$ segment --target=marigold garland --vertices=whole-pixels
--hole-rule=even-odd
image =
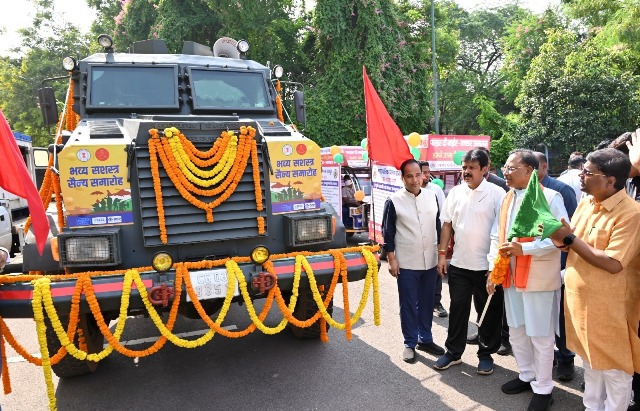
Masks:
[[[228,199],[235,191],[247,165],[252,146],[251,142],[254,138],[256,133],[255,128],[241,126],[239,143],[235,144],[236,135],[230,137],[229,147],[225,150],[219,163],[209,172],[202,171],[205,175],[213,177],[209,180],[203,180],[192,174],[186,164],[188,163],[197,168],[191,161],[189,156],[180,151],[182,145],[177,137],[181,134],[177,128],[165,129],[165,138],[160,138],[158,130],[154,129],[149,131],[152,137],[149,141],[150,158],[155,154],[156,161],[151,164],[153,177],[159,179],[159,164],[156,157],[159,157],[165,171],[182,197],[193,205],[205,211],[208,222],[213,222],[213,209]],[[210,197],[221,194],[216,200],[207,203],[198,199],[194,195]],[[158,214],[164,216],[164,209],[162,203],[157,202]],[[159,218],[159,226],[166,228],[166,221]],[[161,188],[160,184],[153,183],[157,194]],[[218,187],[208,190],[199,187],[209,187],[219,183]],[[222,170],[215,170],[219,165],[223,166]],[[232,134],[223,131],[223,135],[229,136]],[[160,237],[162,242],[167,242]]]
[[[283,112],[283,108],[282,99],[280,95],[281,89],[281,84],[280,80],[277,80],[276,85],[276,92],[277,90],[276,98],[277,118],[282,122],[284,122]]]
[[[505,254],[499,253],[494,260],[494,268],[491,273],[490,278],[491,282],[496,285],[501,285],[503,284],[508,273],[510,268],[510,257]]]
[[[368,298],[368,291],[372,282],[374,290],[374,324],[379,325],[378,279],[377,260],[371,251],[377,251],[378,247],[362,246],[327,251],[334,257],[334,271],[330,287],[323,301],[324,286],[318,286],[306,256],[321,255],[327,252],[300,252],[272,255],[262,268],[275,274],[272,260],[295,257],[294,282],[291,300],[287,306],[277,285],[270,290],[260,315],[256,315],[244,275],[237,263],[248,263],[249,257],[238,257],[213,261],[209,260],[189,263],[177,263],[174,267],[176,271],[175,284],[176,297],[173,301],[169,319],[165,325],[148,298],[147,291],[138,270],[134,269],[127,270],[124,274],[120,311],[115,332],[111,333],[103,318],[91,281],[92,275],[112,275],[119,271],[86,273],[56,276],[0,276],[0,283],[10,283],[15,281],[5,281],[7,277],[20,277],[22,281],[30,277],[34,282],[34,294],[32,302],[41,351],[41,359],[34,358],[15,341],[4,321],[0,317],[0,350],[4,339],[30,362],[42,365],[51,409],[56,407],[50,366],[56,363],[67,353],[80,360],[101,361],[114,350],[131,357],[147,356],[158,351],[168,340],[181,347],[194,348],[203,345],[217,333],[234,338],[246,335],[257,328],[268,334],[279,332],[289,322],[301,328],[308,327],[320,318],[321,339],[326,342],[326,322],[337,328],[347,330],[347,338],[350,338],[350,327],[358,321]],[[343,253],[360,251],[367,262],[367,272],[361,303],[352,318],[345,314],[345,324],[336,323],[326,311],[332,298],[338,279],[343,278],[345,309],[348,313],[348,299],[346,277],[346,260]],[[149,348],[137,351],[127,349],[118,342],[125,328],[132,284],[135,284],[149,314],[162,336]],[[188,270],[211,268],[225,264],[229,276],[228,287],[223,305],[214,323],[204,311],[191,284]],[[184,281],[189,294],[197,310],[210,329],[204,336],[192,341],[181,339],[172,333],[182,293],[182,281]],[[110,345],[99,353],[91,354],[73,344],[75,333],[82,335],[82,331],[78,330],[80,299],[82,293],[86,294],[86,300],[101,332]],[[65,331],[54,307],[50,282],[64,279],[77,278],[71,304],[68,329]],[[245,330],[236,332],[224,330],[221,325],[229,309],[235,289],[235,281],[238,281],[243,299],[253,323]],[[320,309],[312,318],[304,321],[297,320],[292,313],[296,303],[300,278],[303,268],[307,274],[314,298]],[[45,311],[49,317],[53,328],[61,342],[62,348],[51,358],[46,345],[46,326],[43,319]],[[275,298],[285,318],[275,327],[266,327],[263,322]],[[2,375],[6,391],[9,381],[8,371]]]

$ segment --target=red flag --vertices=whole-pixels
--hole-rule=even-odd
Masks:
[[[407,143],[404,138],[402,132],[388,113],[367,75],[365,67],[363,67],[364,90],[368,144],[368,154],[370,159],[382,163],[392,165],[399,169],[401,164],[406,160],[413,158]]]
[[[27,200],[31,216],[33,229],[39,253],[42,255],[49,231],[49,222],[47,217],[40,197],[36,187],[28,171],[25,163],[9,125],[1,109],[0,111],[0,153],[3,153],[2,160],[2,166],[0,169],[0,187],[11,193]]]

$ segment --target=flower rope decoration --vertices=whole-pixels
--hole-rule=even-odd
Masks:
[[[263,203],[262,192],[260,182],[260,173],[259,164],[257,143],[255,139],[252,139],[252,145],[251,156],[254,187],[256,202],[256,208],[259,213],[264,210]],[[259,215],[257,218],[258,228],[258,235],[265,235],[265,221],[264,217]]]
[[[213,170],[207,171],[200,170],[187,152],[198,158],[206,156],[201,152],[195,154],[198,150],[191,146],[185,151],[181,141],[179,130],[175,128],[165,129],[165,138],[160,138],[158,130],[152,128],[149,132],[152,137],[149,141],[149,152],[154,161],[150,161],[156,196],[161,195],[161,189],[158,156],[166,173],[183,198],[193,205],[205,211],[208,222],[213,222],[213,214],[212,210],[228,199],[235,191],[247,165],[248,159],[253,147],[251,143],[257,131],[252,127],[241,126],[239,139],[231,132],[223,132],[222,139],[229,139],[228,143],[221,142],[215,153],[224,152]],[[161,201],[156,201],[162,242],[166,244],[166,222],[164,218],[164,208]],[[218,198],[211,202],[205,202],[195,197],[195,195],[211,197],[220,194]],[[190,168],[198,169],[199,176],[206,176],[209,180],[203,180],[192,173]],[[216,188],[206,190],[200,187],[210,187],[220,183]],[[224,151],[220,150],[225,147]]]
[[[21,355],[30,362],[43,367],[50,409],[56,409],[51,367],[68,353],[77,359],[98,362],[115,350],[128,357],[144,357],[157,352],[167,341],[184,348],[194,348],[206,344],[217,333],[232,338],[238,338],[253,332],[256,328],[267,334],[274,334],[282,330],[287,323],[303,328],[310,326],[316,321],[321,320],[321,340],[327,341],[326,324],[347,331],[346,336],[350,338],[350,327],[358,321],[368,299],[369,289],[373,283],[374,307],[374,324],[380,325],[377,259],[373,254],[379,247],[361,246],[327,251],[334,257],[334,270],[330,286],[323,301],[324,286],[318,286],[306,256],[326,254],[328,252],[298,252],[272,255],[269,261],[263,264],[264,269],[275,275],[273,260],[295,257],[295,263],[292,296],[287,306],[277,284],[269,291],[262,311],[257,315],[247,288],[245,276],[238,264],[250,262],[249,257],[240,257],[175,264],[175,296],[166,326],[149,299],[146,287],[139,272],[151,268],[128,269],[124,274],[120,309],[115,332],[111,333],[103,317],[92,283],[92,276],[111,275],[123,271],[93,272],[55,276],[0,276],[0,283],[12,283],[16,281],[4,281],[11,277],[20,277],[22,281],[33,279],[34,289],[32,303],[42,358],[33,358],[15,339],[4,322],[0,317],[0,349],[4,349],[5,340]],[[367,264],[367,272],[361,301],[354,315],[345,314],[345,324],[340,324],[334,321],[327,311],[339,278],[343,279],[343,288],[347,289],[346,276],[346,260],[343,254],[348,252],[361,252]],[[133,284],[135,285],[149,315],[162,336],[149,348],[141,350],[131,350],[122,346],[119,341],[125,327]],[[222,266],[226,268],[228,274],[227,291],[222,307],[214,322],[204,310],[191,283],[189,271]],[[183,281],[196,309],[211,330],[196,340],[186,340],[178,337],[172,332],[181,298]],[[74,344],[74,337],[77,333],[80,341],[78,345],[82,346],[82,331],[78,329],[80,304],[80,298],[83,293],[100,330],[110,344],[98,353],[88,353]],[[77,278],[71,301],[68,329],[65,331],[54,306],[50,285],[52,281]],[[234,296],[235,282],[237,280],[252,323],[246,330],[233,332],[222,328],[222,323],[227,314]],[[296,319],[292,313],[295,307],[302,270],[306,271],[314,298],[319,309],[313,317],[303,321]],[[61,344],[59,351],[52,358],[48,351],[46,339],[45,311]],[[268,327],[263,322],[270,310],[274,298],[284,317],[276,327]],[[10,392],[10,381],[4,355],[3,383],[6,392]],[[344,308],[348,312],[348,294],[343,290]]]
[[[281,84],[280,80],[277,80],[276,85],[276,101],[277,115],[278,119],[282,122],[284,122],[283,109],[282,98],[280,94],[281,92]]]
[[[490,275],[490,280],[493,284],[497,285],[501,285],[503,284],[508,273],[510,268],[510,256],[502,253],[498,253],[494,260],[494,268]]]

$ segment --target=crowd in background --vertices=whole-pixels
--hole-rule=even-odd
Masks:
[[[492,173],[488,149],[480,147],[467,152],[462,161],[462,180],[445,195],[442,189],[431,182],[429,163],[407,160],[400,166],[405,187],[388,197],[383,214],[383,234],[390,274],[397,278],[402,332],[404,337],[403,361],[414,363],[417,349],[438,357],[433,368],[443,371],[462,362],[461,357],[468,344],[477,344],[477,374],[488,375],[494,372],[493,354],[514,355],[519,371],[518,377],[503,384],[500,390],[509,395],[533,391],[528,410],[549,410],[553,403],[553,368],[559,381],[571,381],[575,376],[574,358],[576,354],[582,358],[584,367],[583,402],[587,410],[640,410],[640,333],[640,189],[640,145],[636,133],[625,133],[617,139],[603,142],[589,154],[571,153],[566,170],[556,179],[548,175],[548,160],[543,153],[520,149],[511,152],[502,170],[504,179]],[[519,222],[515,220],[534,172],[540,182],[545,201],[556,220],[563,223],[550,237],[509,238],[508,234]],[[449,316],[447,339],[442,347],[432,340],[431,325],[434,313],[441,317]],[[499,255],[506,256],[509,266],[505,280],[496,286],[489,278]],[[441,305],[441,281],[446,274],[448,278],[450,301],[449,312]],[[473,301],[478,329],[477,335],[466,335]],[[454,251],[449,260],[448,250],[452,244]]]

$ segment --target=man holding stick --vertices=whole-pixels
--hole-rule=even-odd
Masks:
[[[491,232],[491,249],[488,256],[490,268],[494,270],[494,261],[498,254],[507,257],[507,274],[502,282],[507,320],[509,326],[511,346],[520,372],[518,377],[502,385],[501,390],[507,394],[516,394],[532,389],[534,394],[529,404],[528,411],[539,411],[548,410],[553,402],[552,393],[554,385],[552,378],[555,336],[558,325],[561,282],[560,269],[560,250],[555,247],[551,239],[543,240],[539,237],[512,238],[508,235],[520,216],[518,212],[525,196],[530,180],[534,178],[533,189],[540,191],[535,173],[540,164],[531,150],[514,150],[508,158],[503,171],[507,183],[511,189],[504,198]],[[568,218],[561,194],[545,187],[539,200],[549,207],[552,215],[558,220]],[[495,293],[495,283],[488,279],[486,288],[490,295]]]
[[[465,349],[468,324],[470,313],[472,296],[478,313],[482,311],[489,297],[485,285],[489,265],[485,255],[489,253],[491,228],[505,192],[499,186],[489,183],[483,176],[488,172],[489,158],[483,150],[475,149],[466,153],[462,160],[463,184],[453,187],[445,201],[441,219],[443,224],[438,252],[438,270],[440,275],[449,274],[449,290],[451,299],[449,324],[446,345],[446,353],[438,359],[434,366],[435,370],[445,370],[453,365],[461,363],[461,357]],[[499,349],[501,341],[501,327],[503,307],[502,289],[499,288],[489,306],[479,327],[478,367],[477,372],[481,375],[493,374],[494,363],[491,355]],[[447,270],[446,251],[453,231],[456,236],[450,268]]]

